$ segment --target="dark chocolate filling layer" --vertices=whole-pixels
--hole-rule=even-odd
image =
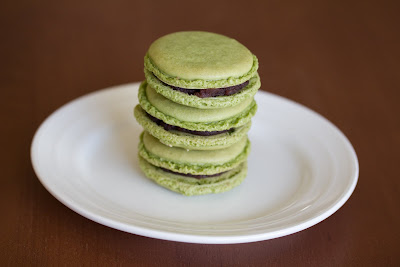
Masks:
[[[215,177],[223,174],[224,172],[219,173],[210,175],[197,175],[189,174],[179,173],[172,171],[171,170],[160,167],[158,167],[162,170],[166,172],[170,173],[187,177],[190,177],[198,179],[213,177]]]
[[[226,87],[222,88],[218,88],[198,89],[189,89],[178,87],[173,86],[165,83],[161,81],[164,85],[171,87],[174,90],[191,95],[194,95],[200,98],[204,98],[222,96],[229,96],[237,93],[240,91],[249,84],[249,81],[244,82],[244,83],[233,86]]]
[[[162,127],[167,131],[169,131],[174,130],[191,134],[195,135],[204,136],[210,136],[228,132],[231,131],[233,131],[233,128],[227,130],[217,131],[196,131],[190,130],[176,126],[168,124],[161,120],[150,115],[151,114],[146,113],[149,118],[158,125]]]

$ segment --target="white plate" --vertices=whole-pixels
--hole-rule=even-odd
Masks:
[[[189,197],[182,196],[158,186],[144,176],[138,167],[137,150],[139,135],[142,130],[133,117],[133,108],[137,103],[138,83],[103,90],[81,97],[58,109],[39,128],[32,143],[31,156],[35,171],[41,182],[54,197],[76,212],[96,222],[124,231],[144,236],[168,240],[196,243],[242,243],[270,239],[294,233],[316,224],[329,216],[341,207],[350,196],[356,186],[358,175],[358,164],[356,154],[346,137],[332,124],[316,113],[298,104],[278,96],[258,91],[256,98],[259,108],[249,135],[252,145],[252,151],[249,157],[249,170],[247,178],[239,187],[223,194]]]

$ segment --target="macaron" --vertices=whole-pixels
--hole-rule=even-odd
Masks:
[[[134,114],[137,121],[148,131],[162,142],[170,146],[177,146],[185,148],[203,150],[216,149],[228,146],[234,143],[244,136],[250,128],[251,119],[257,111],[257,105],[253,98],[248,98],[235,106],[216,109],[202,109],[186,106],[172,101],[159,94],[145,81],[140,85],[138,96],[140,105],[136,106],[134,110]]]
[[[145,130],[165,144],[171,147],[179,147],[192,150],[211,150],[225,148],[237,142],[247,134],[251,126],[251,121],[250,121],[243,125],[214,135],[198,135],[176,130],[170,130],[171,126],[167,126],[163,123],[156,124],[159,120],[156,122],[141,107],[140,105],[137,105],[134,110],[134,115],[138,123],[142,125]]]
[[[250,52],[246,47],[234,39],[219,34],[199,31],[184,31],[166,35],[158,39],[152,43],[145,57],[145,68],[156,76],[161,81],[171,86],[189,89],[198,89],[221,88],[239,85],[248,81],[256,74],[258,67],[258,62],[257,57]]]
[[[145,174],[159,184],[174,191],[187,195],[196,195],[200,194],[224,192],[239,184],[245,178],[247,171],[247,165],[246,161],[250,150],[250,143],[246,135],[236,143],[226,148],[215,150],[204,151],[196,150],[188,150],[176,147],[170,147],[163,144],[156,138],[145,131],[140,136],[139,150],[140,166]]]

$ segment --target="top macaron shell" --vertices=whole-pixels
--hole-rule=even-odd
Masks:
[[[174,86],[193,89],[221,88],[240,84],[250,79],[256,72],[258,68],[258,60],[247,48],[234,39],[219,34],[197,31],[190,31],[188,32],[179,32],[166,35],[156,40],[150,47],[145,57],[145,67],[161,80],[166,83]]]

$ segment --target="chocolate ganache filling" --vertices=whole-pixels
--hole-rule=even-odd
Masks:
[[[162,170],[166,172],[170,173],[187,177],[190,177],[198,179],[213,177],[215,177],[221,175],[227,171],[219,173],[210,175],[199,175],[189,174],[179,173],[160,167],[158,167]]]
[[[210,136],[219,134],[229,132],[234,130],[234,128],[228,129],[229,130],[215,131],[196,131],[190,130],[176,126],[168,124],[161,120],[150,115],[151,114],[146,113],[149,118],[158,125],[162,127],[167,131],[169,131],[174,130],[191,134],[195,135],[204,136]]]
[[[171,87],[174,90],[191,95],[194,95],[200,98],[204,98],[222,96],[229,96],[237,93],[240,91],[249,84],[249,81],[244,82],[244,83],[233,86],[226,87],[222,88],[218,88],[198,89],[189,89],[178,87],[173,86],[165,83],[161,81],[164,85]]]

